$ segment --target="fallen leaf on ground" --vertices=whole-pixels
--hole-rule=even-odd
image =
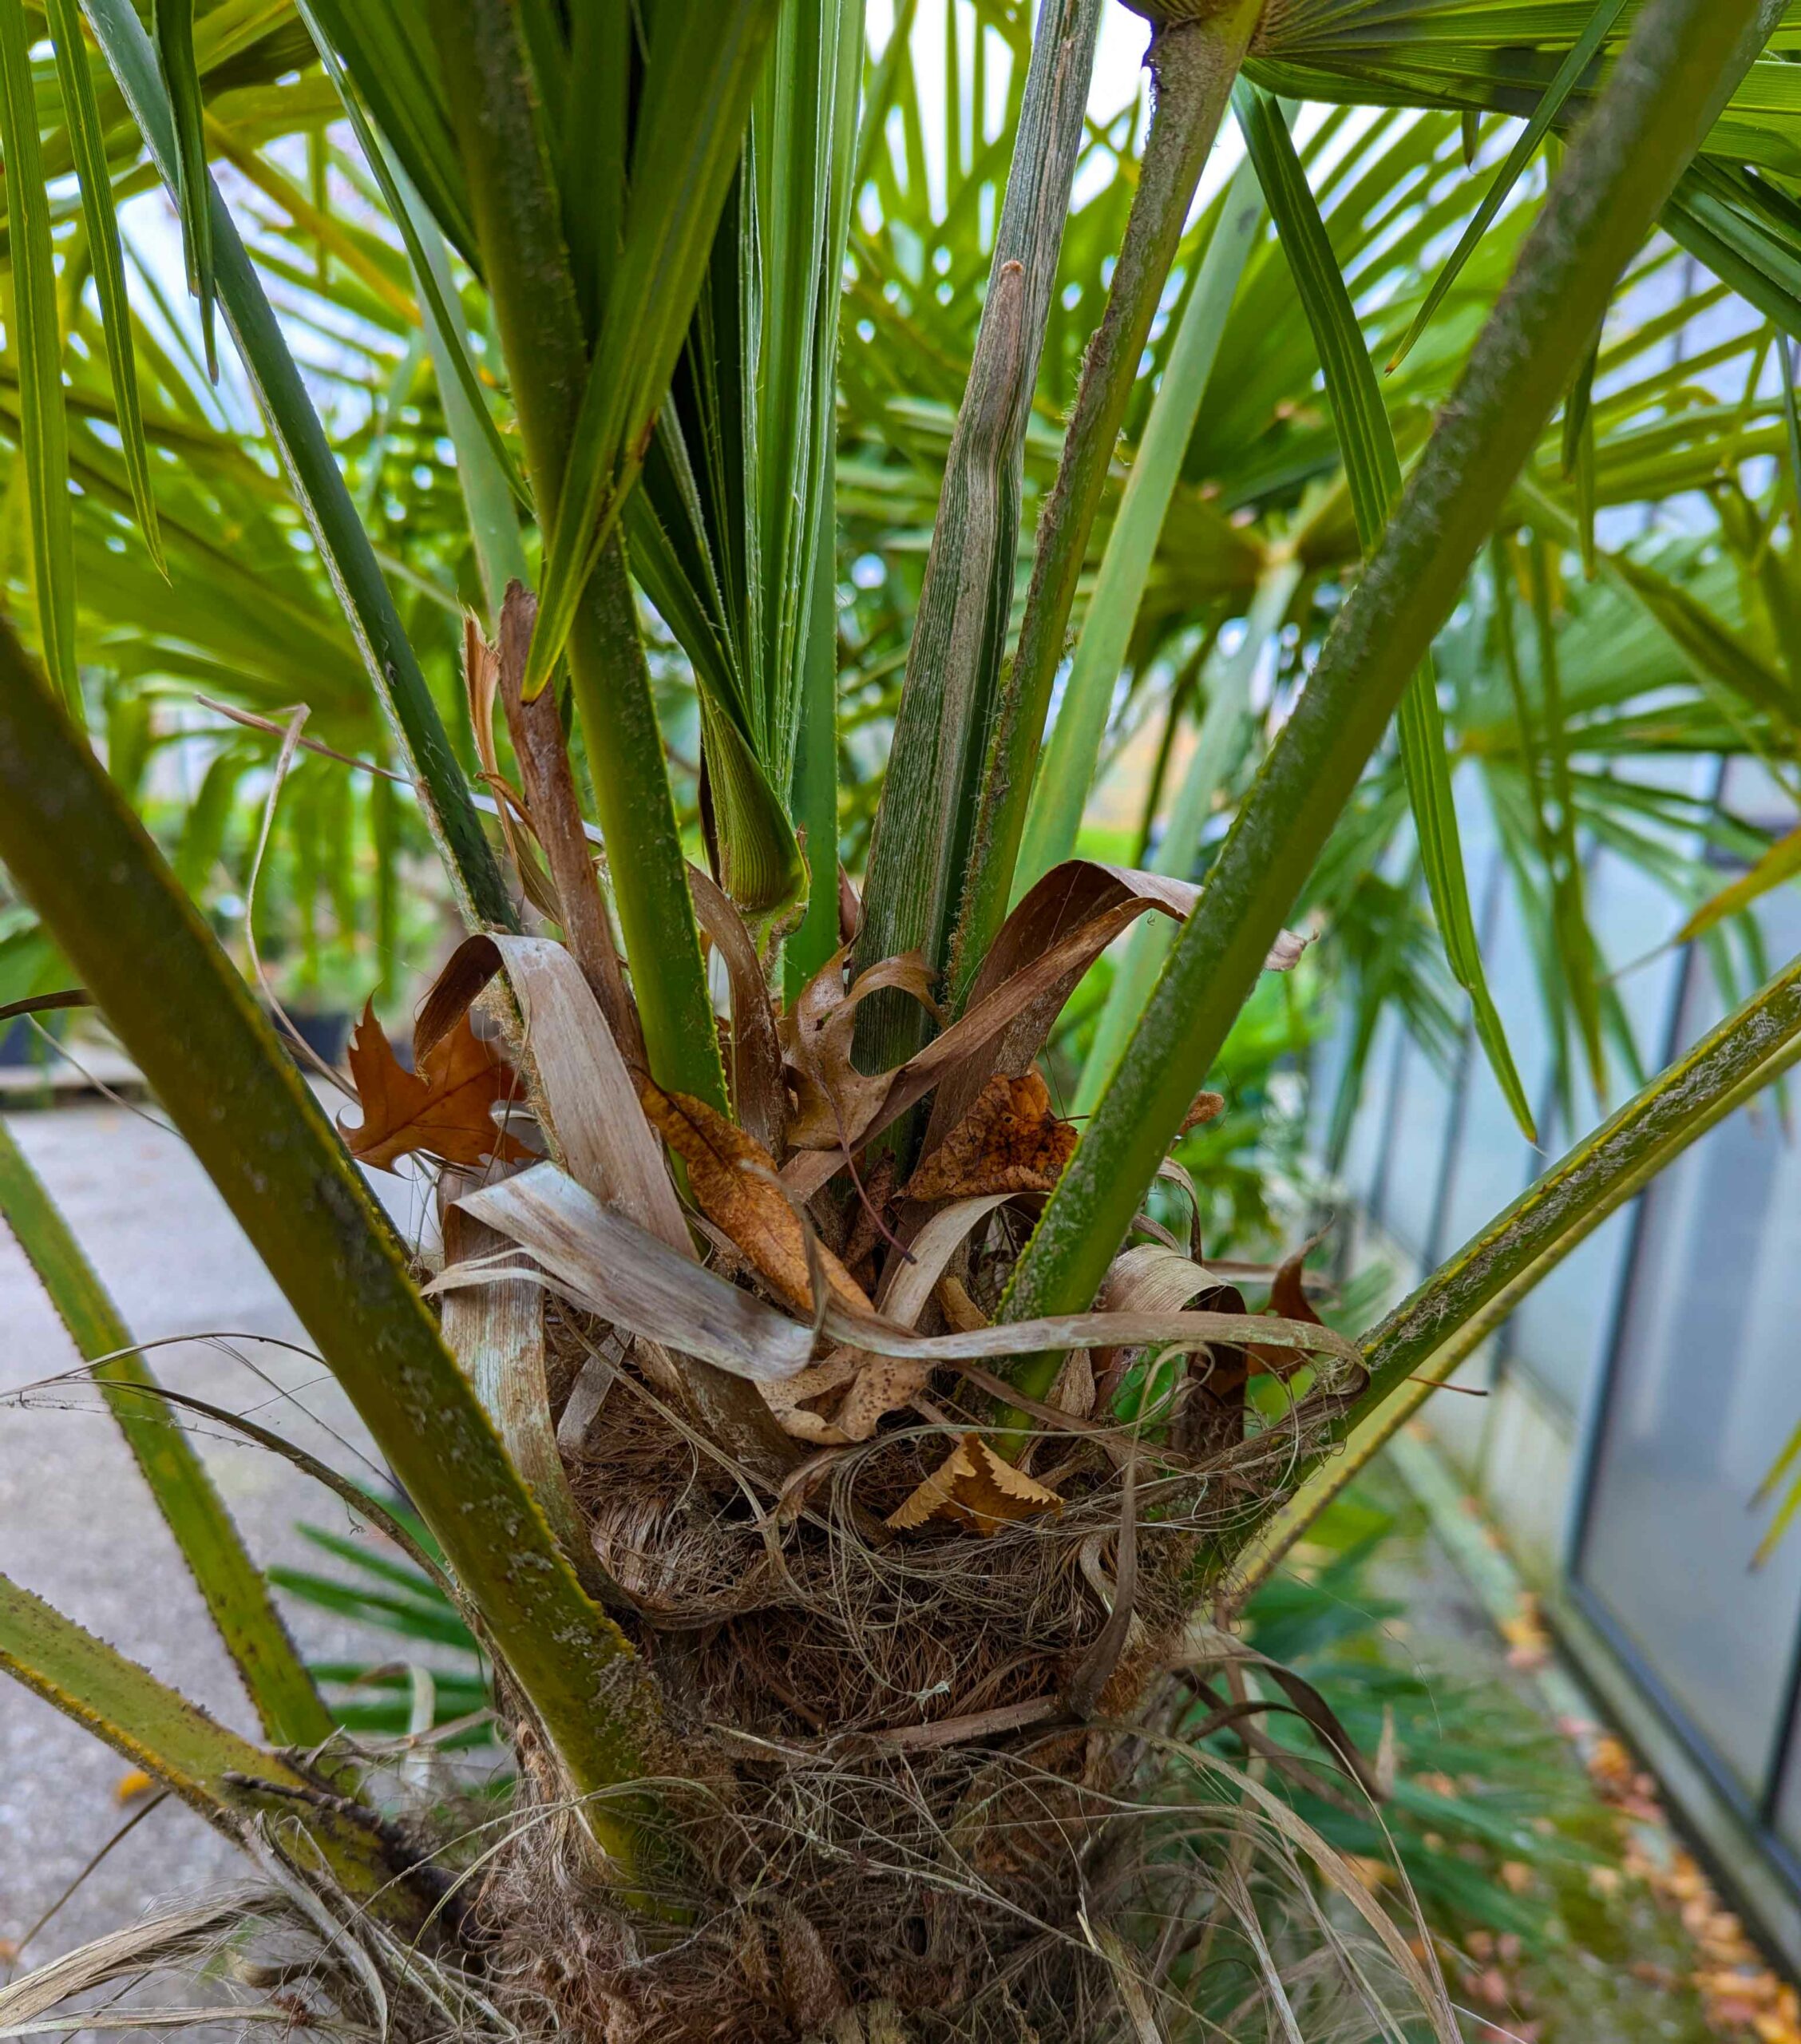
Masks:
[[[505,1162],[530,1162],[533,1153],[493,1122],[491,1109],[520,1096],[519,1079],[493,1047],[476,1037],[465,1015],[422,1056],[417,1073],[402,1067],[368,1004],[348,1048],[350,1069],[362,1113],[361,1125],[342,1131],[352,1155],[370,1167],[388,1169],[402,1155],[422,1151],[453,1163],[475,1166],[490,1156]]]
[[[834,1423],[809,1407],[853,1381],[863,1365],[860,1352],[842,1347],[790,1378],[762,1384],[762,1394],[781,1428],[792,1437],[824,1446],[846,1445],[849,1439]]]
[[[666,1093],[647,1079],[640,1082],[640,1098],[647,1116],[686,1167],[694,1197],[709,1220],[725,1234],[774,1289],[800,1311],[814,1311],[806,1236],[800,1215],[779,1183],[774,1160],[762,1145],[704,1101],[683,1093]],[[814,1250],[833,1296],[851,1310],[871,1316],[873,1305],[835,1254],[816,1241]]]
[[[1508,1663],[1511,1666],[1528,1671],[1545,1666],[1550,1660],[1551,1641],[1540,1619],[1536,1599],[1529,1593],[1522,1593],[1515,1614],[1498,1627],[1509,1646]]]
[[[1061,1508],[1059,1495],[1003,1459],[976,1432],[965,1433],[945,1461],[888,1518],[887,1525],[897,1530],[912,1530],[935,1519],[957,1520],[988,1536],[1006,1524]]]
[[[968,1113],[920,1165],[904,1190],[907,1198],[920,1200],[1051,1191],[1076,1146],[1075,1127],[1055,1115],[1044,1079],[1035,1070],[1017,1079],[999,1073],[988,1081]]]

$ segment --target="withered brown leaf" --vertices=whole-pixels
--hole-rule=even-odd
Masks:
[[[1306,1294],[1304,1281],[1305,1261],[1321,1238],[1316,1237],[1305,1242],[1279,1265],[1271,1282],[1269,1310],[1275,1317],[1316,1325],[1325,1325]],[[1284,1378],[1294,1373],[1306,1359],[1301,1352],[1254,1344],[1249,1353],[1256,1365]]]
[[[1005,1524],[1059,1509],[1063,1502],[1057,1493],[1000,1457],[977,1432],[964,1434],[945,1461],[888,1518],[887,1525],[896,1530],[912,1530],[936,1519],[960,1522],[988,1536]]]
[[[686,1167],[695,1198],[708,1218],[723,1232],[776,1291],[801,1312],[814,1311],[806,1234],[800,1215],[779,1183],[774,1160],[763,1146],[707,1103],[683,1093],[668,1093],[644,1079],[639,1089],[646,1115]],[[823,1242],[814,1247],[832,1294],[844,1305],[865,1316],[873,1314],[873,1303]]]
[[[967,1114],[922,1163],[904,1189],[907,1198],[922,1200],[1052,1190],[1076,1145],[1075,1127],[1055,1115],[1044,1079],[1034,1070],[1017,1079],[999,1073],[988,1080]]]
[[[425,1053],[415,1073],[399,1064],[369,1003],[349,1044],[348,1062],[363,1118],[358,1127],[342,1131],[353,1157],[373,1167],[387,1169],[405,1155],[422,1151],[449,1163],[474,1167],[491,1156],[504,1162],[528,1162],[534,1153],[495,1123],[491,1111],[495,1105],[517,1099],[521,1091],[517,1076],[493,1046],[476,1037],[465,1014]]]
[[[1209,1123],[1218,1117],[1223,1111],[1226,1104],[1223,1095],[1216,1091],[1203,1090],[1195,1095],[1178,1129],[1178,1136],[1186,1135],[1197,1127]]]
[[[787,1131],[790,1143],[799,1148],[835,1148],[848,1139],[855,1147],[859,1133],[893,1083],[893,1073],[866,1075],[857,1072],[852,1060],[852,1043],[857,1012],[863,1001],[880,991],[896,991],[920,1002],[935,1018],[940,1013],[932,993],[936,978],[917,949],[878,961],[845,984],[848,944],[827,960],[807,983],[781,1019],[780,1033],[795,1106]]]

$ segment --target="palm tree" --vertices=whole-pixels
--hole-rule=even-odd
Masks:
[[[396,1804],[382,1754],[345,1738],[283,1629],[266,1583],[59,1215],[1,1145],[0,1203],[93,1365],[256,1705],[266,1744],[231,1733],[26,1590],[0,1583],[0,1662],[154,1773],[259,1861],[264,1887],[160,1920],[0,1994],[11,2020],[224,1940],[259,2015],[349,2029],[497,2034],[553,2027],[605,2038],[1457,2034],[1430,1958],[1265,1781],[1257,1715],[1280,1703],[1317,1729],[1335,1792],[1380,1792],[1316,1697],[1282,1670],[1255,1671],[1220,1621],[1336,1480],[1500,1315],[1659,1168],[1801,1052],[1800,963],[1620,1107],[1379,1325],[1352,1338],[1320,1324],[1294,1258],[1270,1270],[1268,1312],[1146,1209],[1265,972],[1293,965],[1314,921],[1351,980],[1357,1042],[1398,993],[1423,1033],[1459,1012],[1530,1126],[1471,913],[1455,781],[1485,787],[1543,960],[1547,1003],[1598,1094],[1636,1056],[1581,885],[1586,846],[1605,842],[1723,929],[1794,863],[1740,830],[1753,875],[1712,904],[1653,755],[1740,750],[1790,770],[1797,720],[1791,335],[1801,330],[1788,58],[1801,16],[1771,0],[1147,0],[1153,111],[1089,121],[1099,0],[981,1],[936,152],[905,1],[873,61],[856,0],[0,0],[11,315],[0,412],[16,446],[34,658],[0,636],[0,854],[33,920],[0,936],[30,1008],[91,1000],[137,1061],[368,1425],[425,1537],[380,1500],[349,1491],[490,1655],[518,1773],[490,1822]],[[348,1146],[441,1163],[445,1262],[424,1294],[396,1240],[193,895],[208,896],[235,787],[276,738],[270,814],[301,757],[288,814],[299,899],[372,917],[384,957],[402,931],[408,834],[429,834],[465,933],[415,1025],[416,1072],[386,1049],[371,1012],[351,1052],[362,1109]],[[173,868],[133,810],[170,699],[200,686],[235,719],[180,820]],[[1112,864],[1078,856],[1084,803],[1108,753],[1161,730],[1135,842]],[[146,267],[133,290],[117,209],[159,184],[175,199],[200,346]],[[1079,1133],[1052,1111],[1037,1064],[1073,992],[1120,939],[1064,1029],[1084,1066]],[[1229,105],[1244,167],[1202,207],[1201,180]],[[263,427],[212,381],[221,313]],[[1669,343],[1723,303],[1734,309],[1704,359]],[[1657,508],[1703,494],[1696,528],[1658,528]],[[83,724],[104,674],[104,768]],[[1206,1741],[1230,1727],[1255,1757],[1235,1767]]]

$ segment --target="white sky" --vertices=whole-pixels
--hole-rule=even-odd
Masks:
[[[1149,89],[1142,61],[1150,37],[1150,23],[1114,0],[1104,1],[1089,103],[1090,114],[1098,121],[1109,121],[1134,100],[1142,101]],[[945,9],[926,0],[916,12],[912,38],[913,61],[923,98],[928,105],[942,106],[947,89],[944,55]],[[1202,180],[1196,205],[1203,207],[1224,184],[1243,153],[1234,123],[1223,122],[1221,138]],[[869,50],[879,56],[893,32],[895,0],[867,0],[866,31]],[[988,53],[990,101],[997,112],[1006,91],[1011,53],[998,33],[990,30]],[[928,121],[924,136],[928,169],[935,193],[942,194],[942,128]],[[959,8],[964,65],[968,62],[974,18],[968,9]],[[1088,196],[1079,178],[1075,196],[1078,204]]]

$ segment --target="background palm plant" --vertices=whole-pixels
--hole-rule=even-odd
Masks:
[[[853,0],[338,0],[159,10],[152,38],[123,0],[0,1],[0,129],[8,169],[10,386],[1,386],[42,664],[61,706],[10,641],[0,671],[0,850],[41,931],[14,919],[12,968],[24,992],[79,976],[210,1170],[435,1537],[464,1610],[505,1671],[505,1697],[540,1811],[571,1798],[606,1864],[571,1861],[597,1922],[713,1907],[650,1783],[711,1778],[687,1737],[652,1627],[566,1535],[572,1503],[546,1431],[548,1389],[483,1408],[328,1128],[187,893],[212,889],[242,770],[303,703],[308,731],[370,776],[312,758],[287,792],[302,952],[321,894],[337,929],[373,940],[370,986],[394,984],[409,831],[434,841],[462,921],[510,941],[536,883],[650,1099],[753,1125],[745,1062],[774,1040],[758,976],[841,996],[841,935],[893,982],[856,1015],[864,1080],[934,1033],[903,977],[964,1028],[1076,845],[1081,790],[1116,751],[1162,727],[1150,792],[1119,851],[1206,885],[1178,935],[1133,938],[1097,1016],[1098,986],[1068,1011],[1090,1119],[1024,1247],[1002,1245],[1002,1355],[1019,1406],[981,1412],[1015,1455],[1052,1388],[1046,1315],[1093,1305],[1284,920],[1310,908],[1360,1003],[1356,1048],[1390,999],[1423,1034],[1448,1034],[1448,984],[1420,904],[1516,1114],[1531,1115],[1484,983],[1467,900],[1455,779],[1480,778],[1544,960],[1573,1109],[1577,1073],[1605,1094],[1612,1045],[1643,1077],[1580,884],[1591,836],[1643,864],[1688,911],[1712,890],[1647,758],[1740,751],[1793,761],[1795,420],[1787,338],[1801,329],[1787,57],[1801,26],[1752,0],[1454,10],[1280,0],[1265,7],[1148,8],[1161,85],[1151,136],[1086,117],[1096,0],[948,14],[955,81],[940,186],[909,8],[867,57]],[[356,1762],[258,1757],[24,1591],[0,1602],[0,1656],[246,1840],[416,1936],[429,1921],[460,1994],[461,1920],[402,1836],[358,1798]],[[1304,1460],[1541,1274],[1648,1173],[1796,1054],[1795,969],[1752,997],[1376,1329],[1348,1380],[1316,1371]],[[491,747],[457,672],[470,604],[502,642],[507,584],[539,585],[529,653],[516,646],[509,727],[570,730],[606,858],[612,913],[582,956],[572,891],[540,806],[550,881],[485,816],[528,763]],[[1031,1948],[1036,1972],[963,1979],[972,2020],[1181,2022],[1182,1977],[1142,1895],[1076,1949],[1079,1883]],[[786,1496],[798,1458],[721,1346],[662,1384],[730,1443],[762,1515]],[[809,2001],[781,1967],[795,2033],[893,2034],[900,1925],[881,1964],[844,1934]],[[128,277],[114,208],[160,178],[200,304],[197,349],[187,311]],[[262,718],[227,725],[184,814],[156,808],[145,763],[197,686]],[[738,917],[708,924],[734,973],[728,1075],[684,862],[702,850]],[[612,1930],[569,2006],[624,2036],[666,2007],[635,2004]],[[84,1285],[30,1186],[6,1208],[73,1325]],[[205,368],[216,296],[283,474]],[[1253,1509],[1184,1551],[1191,1598],[1285,1494],[1266,1474]],[[879,1211],[928,1137],[923,1110],[869,1133]],[[1493,115],[1530,112],[1566,155],[1542,201]],[[1621,532],[1621,509],[1708,495],[1696,530],[1650,543]],[[1229,96],[1250,165],[1189,222]],[[507,949],[514,992],[497,1001],[528,1068],[542,1055],[519,1018],[545,996]],[[252,1691],[311,1692],[276,1623]],[[1022,1701],[1093,1713],[1113,1663]],[[1158,1793],[1205,1812],[1209,1761],[1173,1760]],[[1472,211],[1468,160],[1494,166],[1492,220],[1439,259]],[[208,156],[246,180],[251,245],[204,172]],[[1703,312],[1736,308],[1700,362],[1667,347]],[[1365,1918],[1441,2035],[1443,1997]],[[861,929],[841,929],[837,853],[864,870]],[[1217,1870],[1205,1822],[1158,1866]],[[1066,635],[1078,632],[1044,766],[1034,774]],[[176,840],[173,874],[133,819],[136,795]],[[108,708],[105,774],[78,729],[91,696]],[[848,1250],[851,1208],[815,1198],[809,1219]],[[1332,105],[1296,142],[1278,94]],[[1233,2022],[1288,2004],[1268,1975]],[[908,2008],[922,2035],[963,2019],[950,2005]],[[540,1070],[537,1117],[574,1163]]]

